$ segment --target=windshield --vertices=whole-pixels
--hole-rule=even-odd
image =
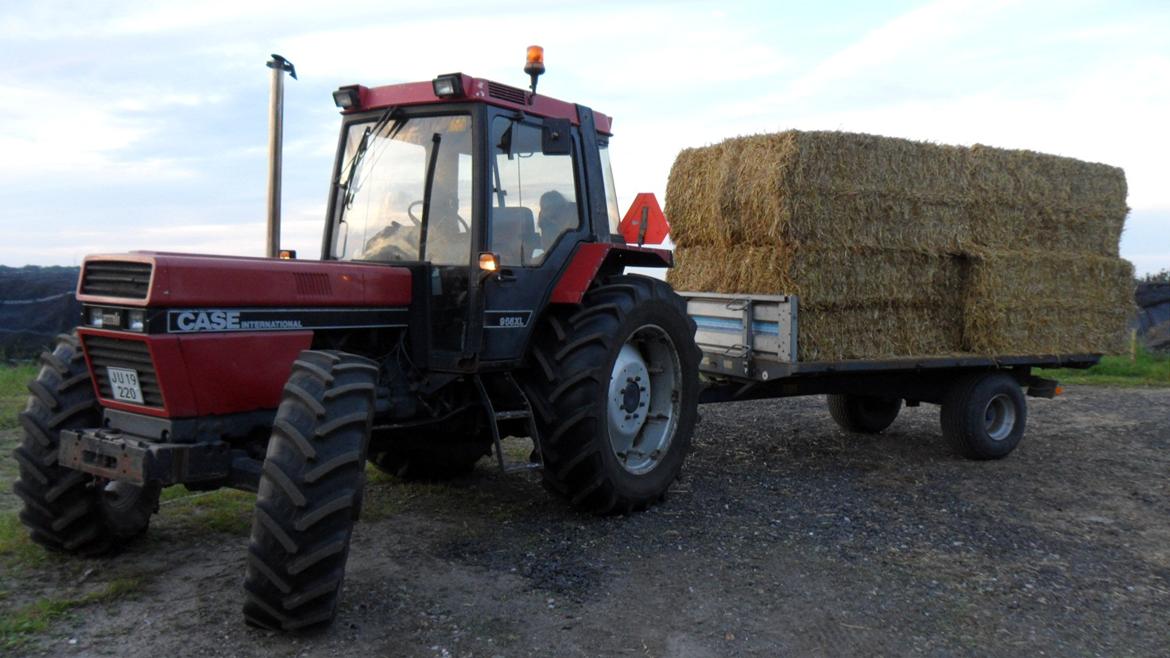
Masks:
[[[472,215],[472,133],[470,116],[460,115],[407,118],[388,114],[348,127],[343,162],[338,181],[343,193],[339,195],[339,222],[334,235],[334,257],[345,260],[386,261],[429,261],[435,264],[466,265],[470,263],[470,222]]]

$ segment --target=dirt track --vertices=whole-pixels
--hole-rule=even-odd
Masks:
[[[1016,453],[1000,463],[972,463],[953,458],[937,433],[937,407],[909,408],[882,437],[856,437],[837,430],[819,398],[705,406],[692,460],[666,503],[646,513],[606,520],[579,515],[544,493],[534,477],[498,475],[483,461],[475,477],[449,485],[409,485],[386,478],[372,485],[356,534],[338,620],[328,631],[289,638],[243,625],[239,608],[247,523],[246,500],[215,521],[200,522],[199,507],[166,504],[147,538],[113,561],[57,560],[2,566],[6,609],[46,596],[77,595],[115,579],[142,575],[141,586],[129,596],[77,609],[20,650],[32,654],[154,656],[185,655],[436,655],[440,656],[603,655],[673,656],[818,654],[1147,655],[1170,653],[1170,391],[1076,388],[1056,401],[1033,401],[1028,434]],[[6,481],[1,506],[13,505]]]

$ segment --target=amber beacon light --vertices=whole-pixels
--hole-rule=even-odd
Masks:
[[[530,77],[531,83],[530,88],[535,95],[538,78],[545,71],[544,60],[544,52],[542,47],[537,45],[532,45],[527,48],[527,55],[524,70]]]

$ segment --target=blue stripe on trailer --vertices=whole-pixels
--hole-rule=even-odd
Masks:
[[[706,330],[726,332],[740,334],[743,330],[743,324],[741,320],[726,319],[707,316],[692,316],[698,327]],[[758,334],[779,335],[779,323],[752,321],[752,331]]]

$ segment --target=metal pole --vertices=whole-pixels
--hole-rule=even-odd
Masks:
[[[268,205],[266,255],[271,258],[279,257],[280,247],[281,193],[283,124],[283,78],[285,72],[289,72],[292,78],[296,79],[295,69],[291,62],[276,54],[271,54],[272,59],[266,64],[271,70],[269,140]]]

